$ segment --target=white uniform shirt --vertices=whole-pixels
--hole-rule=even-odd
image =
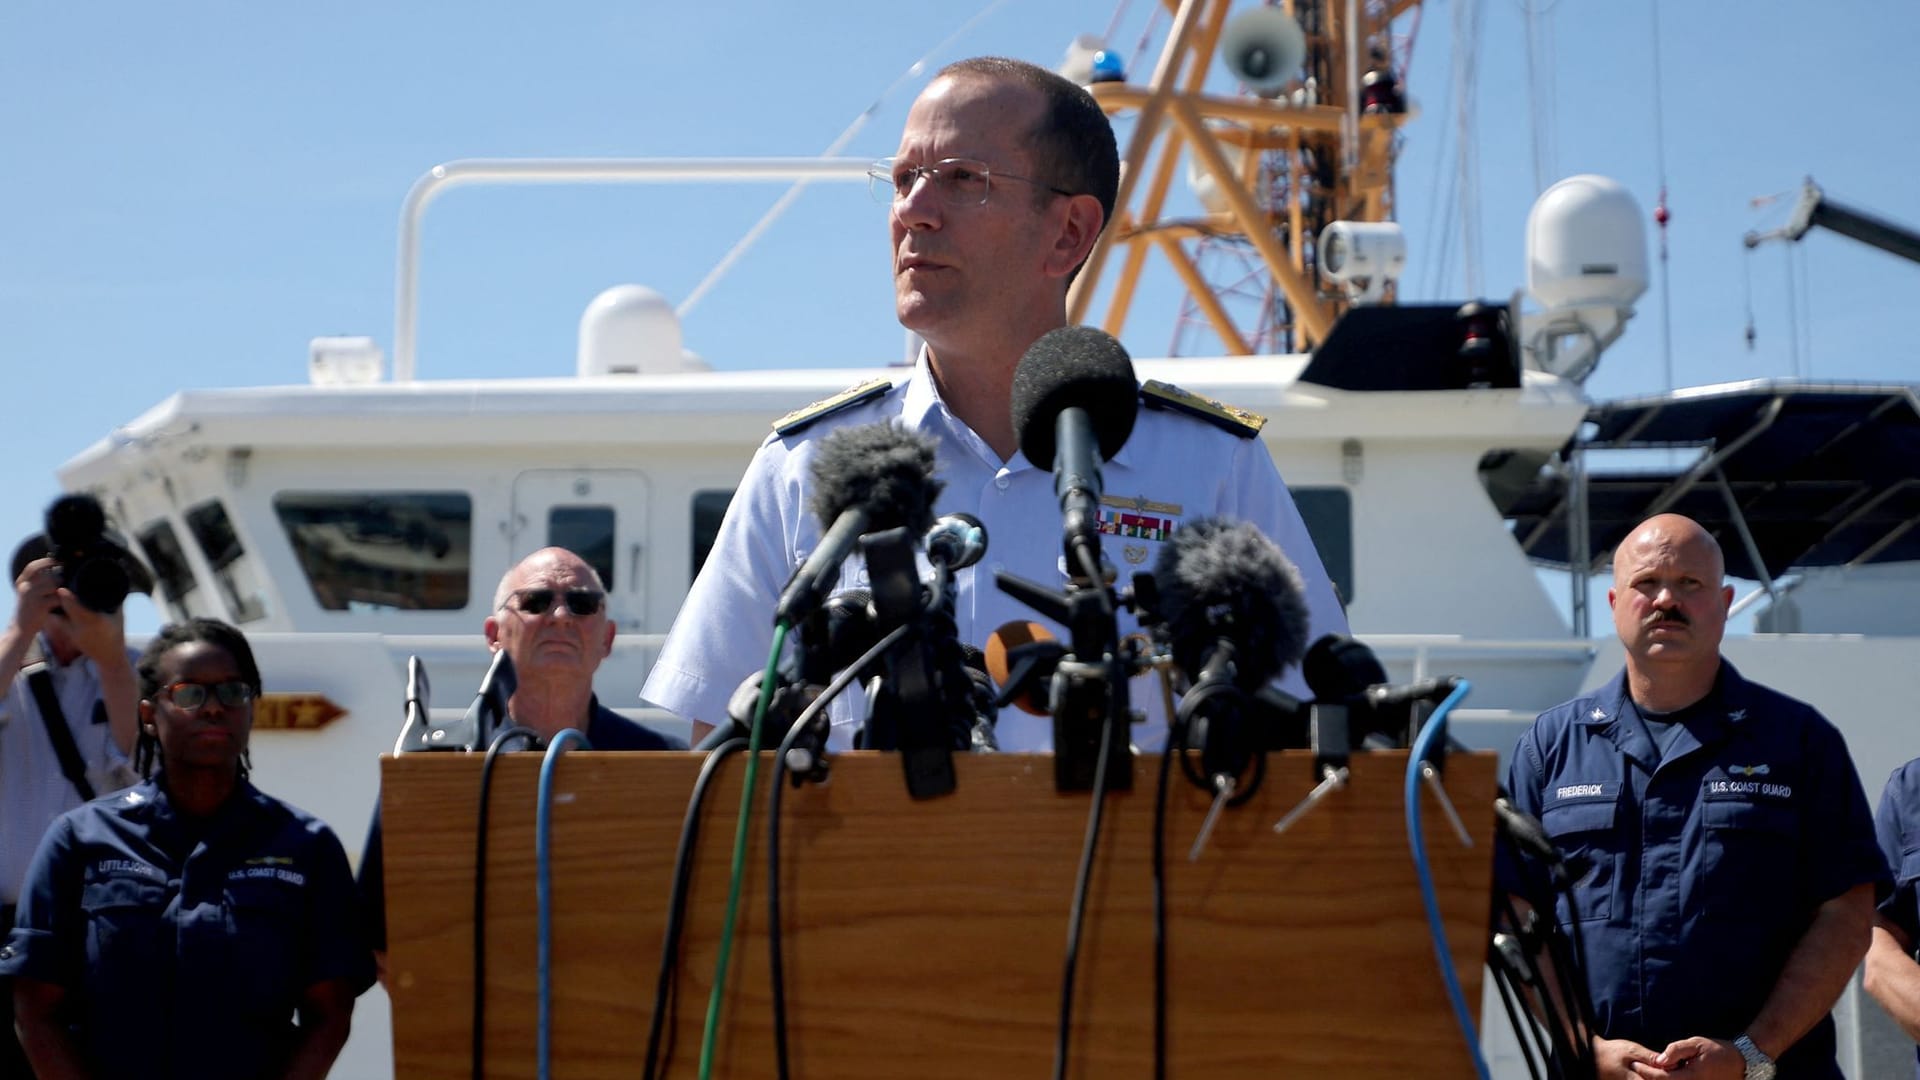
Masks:
[[[57,816],[82,804],[78,793],[64,775],[27,677],[30,669],[23,669],[12,681],[0,703],[0,904],[15,904],[31,860],[46,829]],[[51,676],[54,691],[96,795],[104,795],[135,780],[127,759],[110,738],[110,724],[93,722],[102,691],[94,662],[84,656],[65,666],[56,661],[43,634],[38,645]]]
[[[1033,620],[1068,641],[1068,631],[998,589],[993,572],[1003,570],[1055,590],[1067,582],[1059,505],[1049,467],[1037,467],[1018,452],[1006,463],[940,400],[923,355],[909,378],[875,399],[830,414],[788,437],[773,436],[759,449],[743,477],[710,553],[643,688],[643,697],[688,719],[723,725],[728,698],[741,680],[764,669],[772,639],[774,604],[792,573],[817,544],[824,529],[808,509],[812,458],[822,437],[836,429],[892,419],[937,441],[937,477],[944,482],[934,513],[970,512],[986,526],[989,548],[983,561],[956,574],[955,614],[959,640],[980,647],[997,627],[1014,620]],[[1308,532],[1263,443],[1184,414],[1143,407],[1127,444],[1102,468],[1102,521],[1114,529],[1102,537],[1102,553],[1125,585],[1134,573],[1151,569],[1179,523],[1215,514],[1251,522],[1277,543],[1303,575],[1311,641],[1349,626]],[[1003,751],[1051,750],[1051,720],[1008,707],[997,719],[996,736]],[[1130,704],[1148,715],[1150,724],[1133,728],[1133,743],[1152,750],[1164,742],[1165,722],[1156,676],[1133,679]],[[835,709],[834,746],[849,746],[857,710]],[[857,554],[842,567],[840,588],[865,587],[865,570]],[[1279,685],[1303,699],[1309,694],[1296,668]],[[1122,636],[1139,629],[1134,615],[1120,613]]]

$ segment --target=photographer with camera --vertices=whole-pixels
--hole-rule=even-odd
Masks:
[[[131,553],[107,537],[100,503],[88,496],[69,496],[57,501],[47,514],[47,531],[24,540],[10,561],[16,605],[0,639],[0,783],[0,931],[10,927],[28,865],[46,829],[59,815],[97,797],[138,781],[129,763],[138,728],[135,656],[126,645],[120,605],[128,591],[150,592],[152,577]],[[27,1075],[14,1035],[10,993],[0,986],[0,1076]]]

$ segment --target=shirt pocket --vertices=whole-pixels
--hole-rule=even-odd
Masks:
[[[127,986],[151,981],[156,973],[171,968],[164,955],[173,940],[167,918],[168,890],[163,883],[138,878],[112,877],[85,883],[80,899],[86,926],[86,983],[93,1000],[117,1000]]]
[[[306,981],[301,949],[303,900],[299,887],[284,882],[264,880],[260,881],[230,881],[226,886],[228,967],[239,1008],[279,1019],[285,1018],[296,1003]]]
[[[1797,881],[1801,853],[1797,842],[1798,816],[1793,807],[1759,798],[1705,798],[1702,805],[1706,871],[1690,875],[1700,891],[1701,908],[1710,916],[1749,922],[1775,906],[1755,902],[1755,882]]]
[[[1546,808],[1541,815],[1542,826],[1567,860],[1569,873],[1574,879],[1571,891],[1579,922],[1609,920],[1618,886],[1620,856],[1616,823],[1617,796],[1566,800]],[[1562,921],[1574,921],[1576,912],[1570,908],[1564,894],[1555,900]]]

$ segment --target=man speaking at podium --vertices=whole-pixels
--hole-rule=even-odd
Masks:
[[[1026,460],[1010,415],[1014,373],[1031,344],[1066,323],[1066,290],[1112,213],[1120,173],[1112,127],[1087,91],[1038,66],[1000,58],[975,58],[943,68],[912,106],[896,156],[875,166],[875,192],[889,207],[892,273],[899,321],[927,343],[911,375],[897,386],[881,378],[782,419],[748,466],[711,552],[644,687],[643,696],[693,722],[695,743],[725,714],[735,684],[766,666],[776,597],[823,533],[807,511],[808,467],[823,435],[839,428],[891,420],[935,442],[940,491],[934,513],[968,512],[984,523],[991,544],[984,563],[958,572],[954,616],[960,641],[980,645],[998,625],[1034,614],[993,585],[997,568],[1051,588],[1064,581],[1059,508],[1048,463]],[[1104,464],[1103,531],[1123,584],[1130,570],[1151,566],[1164,541],[1186,520],[1219,514],[1250,521],[1276,542],[1303,575],[1312,636],[1347,631],[1346,620],[1303,522],[1258,435],[1260,421],[1203,403],[1189,411],[1143,408],[1126,444]],[[1009,708],[998,718],[997,741],[1005,751],[1049,750],[1051,722]],[[841,568],[841,587],[862,585],[857,558]],[[1296,672],[1288,689],[1307,696]],[[1121,633],[1134,629],[1131,616],[1122,616]]]

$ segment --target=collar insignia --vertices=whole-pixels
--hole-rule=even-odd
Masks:
[[[1728,721],[1737,723],[1744,720],[1747,714],[1747,709],[1741,709],[1733,710],[1728,713]]]
[[[1607,715],[1606,711],[1596,706],[1590,713],[1590,719],[1597,721],[1606,719]]]

